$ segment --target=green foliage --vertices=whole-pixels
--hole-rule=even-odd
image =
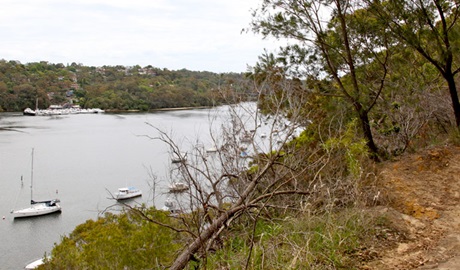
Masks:
[[[180,247],[177,242],[177,234],[154,223],[148,222],[133,212],[125,212],[118,215],[107,213],[102,217],[95,220],[89,220],[78,226],[70,235],[62,237],[61,243],[56,245],[52,251],[52,260],[45,265],[44,269],[147,269],[158,268],[162,265],[169,265],[175,253]],[[166,212],[151,209],[146,213],[159,222],[170,225],[171,221]]]
[[[133,67],[115,66],[89,67],[73,63],[69,66],[44,62],[23,64],[11,61],[0,60],[0,111],[21,111],[27,107],[34,108],[38,98],[38,107],[43,109],[52,104],[62,104],[66,103],[79,104],[82,108],[97,107],[108,110],[137,110],[144,111],[162,108],[191,107],[217,105],[228,101],[222,97],[222,93],[234,96],[239,100],[245,100],[253,94],[249,83],[241,74],[233,73],[217,74],[210,72],[197,72],[184,69],[176,71],[155,68],[150,66],[144,67],[137,66]]]
[[[358,133],[357,130],[358,121],[355,119],[347,124],[346,130],[339,138],[331,137],[322,145],[326,151],[337,151],[343,150],[345,159],[348,169],[353,177],[357,178],[361,175],[362,171],[361,161],[362,161],[364,157],[367,157],[368,151],[367,153],[366,142],[364,139],[357,138],[356,134]]]
[[[315,141],[316,141],[317,138],[315,138],[312,130],[311,129],[307,129],[303,131],[299,136],[288,142],[288,147],[292,147],[293,146],[297,149],[304,147],[308,147],[308,145]]]

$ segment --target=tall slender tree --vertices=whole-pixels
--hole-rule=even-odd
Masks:
[[[252,30],[265,36],[290,39],[296,45],[290,45],[282,49],[281,55],[283,60],[297,71],[304,72],[295,74],[305,77],[312,77],[334,81],[328,95],[343,97],[351,106],[360,121],[360,126],[370,152],[375,159],[379,159],[379,149],[374,140],[370,123],[370,113],[384,88],[387,71],[387,62],[389,58],[389,42],[384,32],[377,26],[379,22],[366,11],[366,7],[362,1],[324,0],[317,1],[301,0],[264,0],[260,8],[253,13]],[[364,66],[370,63],[376,63],[382,67],[371,73]]]
[[[402,43],[414,49],[436,68],[446,83],[450,94],[457,127],[460,127],[460,104],[456,86],[455,77],[460,71],[460,42],[458,42],[459,34],[460,1],[456,0],[408,0],[406,1],[394,0],[383,1],[379,0],[365,0],[371,7],[369,10],[382,22],[387,30]]]

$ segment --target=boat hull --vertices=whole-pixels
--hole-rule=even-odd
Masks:
[[[36,116],[36,112],[33,110],[29,108],[28,107],[25,111],[24,109],[23,115],[28,116]]]
[[[173,154],[173,157],[171,159],[172,163],[183,163],[187,161],[187,153],[185,152],[183,153],[178,154],[180,155],[177,154]]]
[[[142,194],[140,191],[139,193],[129,194],[117,195],[116,198],[118,200],[125,200],[133,198],[142,196]]]
[[[187,191],[190,188],[185,184],[180,182],[176,182],[169,186],[169,192],[172,193],[179,193]]]
[[[48,206],[45,204],[35,204],[28,208],[23,209],[14,211],[12,213],[14,218],[23,218],[41,216],[56,213],[60,213],[61,211],[61,207],[58,203],[53,206]]]
[[[142,191],[138,189],[131,187],[127,187],[129,188],[120,188],[116,194],[115,192],[115,198],[117,201],[130,199],[133,198],[137,197],[142,196]]]
[[[40,266],[44,264],[44,259],[42,258],[40,259],[39,259],[30,263],[27,265],[26,265],[24,269],[28,270],[32,269],[36,269]]]

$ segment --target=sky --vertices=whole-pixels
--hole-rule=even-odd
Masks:
[[[251,23],[251,10],[259,6],[262,0],[75,0],[3,0],[0,9],[0,59],[8,60],[17,60],[23,63],[46,61],[53,63],[71,64],[73,62],[87,66],[119,65],[128,66],[138,65],[143,66],[151,65],[158,68],[166,68],[171,70],[186,69],[195,71],[228,72],[245,72],[248,65],[253,67],[264,50],[273,51],[281,44],[274,39],[264,40],[262,36],[251,32],[247,33],[240,31]]]

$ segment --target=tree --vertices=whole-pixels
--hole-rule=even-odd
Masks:
[[[170,269],[183,269],[192,260],[204,259],[208,251],[219,247],[220,236],[235,220],[244,215],[251,215],[267,206],[273,197],[292,194],[306,194],[310,192],[290,187],[290,181],[297,173],[285,171],[279,174],[273,171],[275,166],[282,166],[287,160],[281,147],[294,133],[296,125],[285,127],[281,117],[281,110],[276,116],[278,121],[272,120],[270,126],[267,140],[264,145],[260,139],[260,126],[264,119],[253,106],[231,105],[225,118],[229,118],[219,134],[211,133],[212,143],[220,149],[210,157],[203,146],[204,142],[193,141],[193,150],[188,152],[187,161],[183,160],[176,169],[182,180],[189,188],[187,195],[183,200],[178,199],[175,203],[185,214],[178,216],[184,223],[183,227],[191,239],[175,260]],[[163,141],[170,146],[172,154],[179,155],[184,151],[171,135],[158,129],[159,136],[154,138]],[[283,135],[275,138],[274,131],[279,125],[283,125]],[[287,93],[278,104],[286,101]],[[248,156],[242,155],[244,150]],[[266,191],[260,192],[261,188]]]
[[[294,44],[282,48],[279,62],[288,65],[294,76],[315,78],[319,80],[325,79],[334,81],[326,95],[344,98],[351,106],[360,121],[362,133],[367,141],[367,146],[375,159],[379,159],[379,149],[374,140],[370,122],[370,114],[384,88],[387,71],[386,66],[390,53],[389,40],[383,31],[377,27],[379,22],[367,12],[361,1],[321,1],[287,0],[278,1],[272,0],[264,0],[260,9],[256,10],[253,15],[252,30],[265,36],[290,39]],[[366,65],[373,63],[381,67],[372,71],[366,70]]]
[[[456,124],[460,129],[460,104],[458,94],[456,87],[455,76],[460,72],[460,59],[458,55],[460,52],[460,43],[458,42],[460,27],[458,20],[460,15],[460,2],[447,0],[419,0],[399,1],[395,0],[383,1],[378,0],[374,1],[368,0],[366,1],[371,7],[370,11],[381,21],[386,29],[403,44],[414,49],[436,68],[447,84],[452,103]]]
[[[305,133],[300,134],[300,130],[305,129],[305,115],[301,113],[305,96],[296,91],[297,81],[270,79],[271,72],[265,80],[265,85],[259,89],[259,95],[270,97],[270,115],[264,115],[253,105],[244,104],[231,105],[220,128],[211,125],[210,132],[211,142],[189,139],[191,150],[187,150],[187,159],[182,159],[179,164],[174,164],[172,169],[175,173],[172,181],[181,181],[188,187],[188,191],[173,198],[174,215],[182,224],[180,231],[188,239],[169,269],[184,269],[191,261],[202,266],[211,252],[221,248],[227,232],[241,220],[252,223],[254,228],[263,217],[269,219],[305,204],[317,205],[348,204],[354,189],[348,190],[356,181],[348,182],[360,173],[358,156],[365,155],[364,144],[353,135],[354,125],[347,131],[337,130],[337,135],[342,132],[349,133],[344,138],[322,143],[315,142]],[[172,156],[183,156],[185,145],[172,135],[153,126],[160,135],[150,138],[162,141],[170,147]],[[214,144],[218,150],[211,154],[207,152],[204,145]],[[346,163],[334,162],[345,157],[350,161]],[[138,210],[147,220],[156,224],[156,220],[151,219]],[[333,196],[334,194],[347,194],[345,199]],[[215,122],[217,116],[210,114],[211,123]],[[300,135],[298,143],[288,142]],[[275,92],[281,85],[285,91]],[[348,169],[340,167],[344,164],[349,164]],[[334,197],[330,202],[328,197]],[[276,88],[273,83],[279,84]],[[249,251],[248,262],[251,255]]]

